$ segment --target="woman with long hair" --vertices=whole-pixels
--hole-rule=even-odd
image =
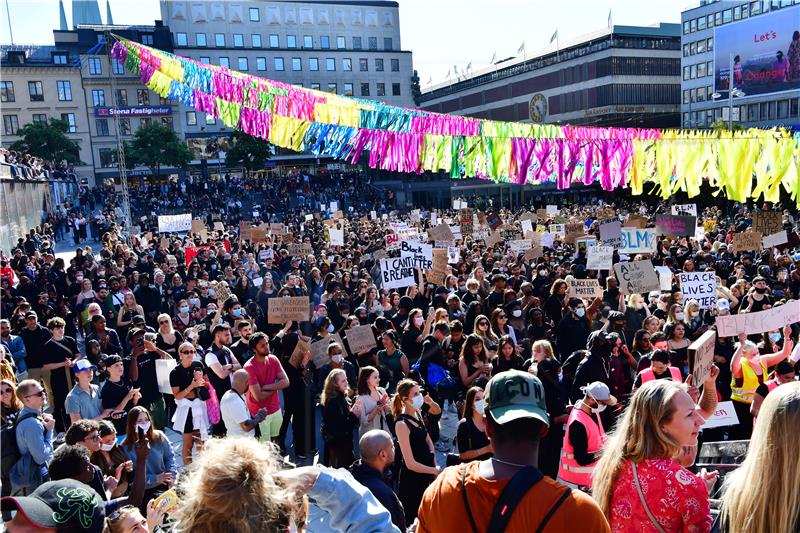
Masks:
[[[145,485],[145,495],[143,499],[145,502],[162,493],[174,485],[177,478],[177,467],[172,446],[166,435],[153,427],[151,414],[147,409],[141,406],[135,406],[129,411],[127,421],[126,434],[121,446],[132,462],[134,469],[143,467],[147,469]],[[150,447],[145,466],[137,464],[136,446],[139,440],[140,431],[146,436]]]
[[[489,319],[483,314],[476,316],[474,323],[473,334],[482,340],[489,358],[493,357],[496,353],[498,348],[499,339],[491,329],[491,325]]]
[[[567,313],[569,296],[567,293],[568,286],[565,280],[559,278],[554,281],[551,286],[549,295],[545,303],[544,310],[547,316],[548,320],[557,325],[563,317]]]
[[[416,382],[405,378],[397,386],[397,391],[393,397],[391,411],[396,420],[395,431],[402,458],[399,479],[398,496],[405,510],[407,523],[414,522],[424,491],[439,473],[441,469],[435,465],[434,447],[422,417],[422,408],[425,401]]]
[[[491,329],[492,333],[498,338],[502,338],[504,336],[509,336],[515,345],[517,345],[517,335],[513,327],[509,323],[509,319],[507,311],[502,308],[495,308],[491,313],[490,319]]]
[[[492,367],[484,344],[482,340],[479,336],[473,334],[467,336],[462,348],[458,365],[459,372],[462,384],[465,389],[474,385],[481,385],[475,382],[480,379],[484,385],[491,375]]]
[[[466,462],[476,460],[484,460],[490,458],[493,453],[492,448],[486,433],[486,422],[484,416],[484,390],[479,387],[470,387],[465,398],[462,417],[458,424],[456,440],[461,461]]]
[[[176,308],[177,313],[172,321],[173,326],[176,331],[182,334],[188,329],[197,325],[197,319],[196,321],[197,312],[193,310],[187,298],[180,299]]]
[[[99,427],[98,434],[100,438],[100,450],[92,453],[91,458],[92,463],[100,468],[104,476],[116,476],[117,469],[122,465],[121,476],[118,480],[117,487],[111,492],[111,499],[124,496],[127,492],[132,479],[133,463],[117,442],[117,434],[113,424],[104,420],[99,422]]]
[[[364,366],[359,371],[357,387],[358,399],[361,405],[359,436],[373,429],[387,430],[388,424],[385,415],[391,412],[388,393],[380,385],[380,374],[376,367]]]
[[[671,356],[671,365],[681,370],[684,379],[688,376],[689,370],[688,348],[691,343],[687,336],[687,326],[682,322],[676,322],[666,327],[667,342]]]
[[[157,316],[158,331],[155,343],[157,348],[166,352],[177,362],[180,358],[178,352],[178,348],[184,340],[182,334],[174,329],[172,319],[169,314],[163,313]]]
[[[348,400],[349,383],[345,371],[340,368],[331,370],[325,380],[320,398],[320,403],[323,407],[321,430],[324,442],[324,464],[336,468],[349,467],[355,460],[353,440],[353,431],[359,426],[361,414],[361,404],[357,399],[351,406]]]
[[[431,331],[434,312],[429,310],[429,319],[426,320],[421,309],[415,308],[410,310],[401,338],[401,346],[411,365],[421,356],[422,350],[422,342],[428,335]]]
[[[514,340],[509,335],[504,335],[499,342],[498,354],[491,360],[492,368],[492,375],[512,369],[519,370],[523,370],[524,359],[518,354]]]
[[[410,367],[408,359],[399,347],[396,334],[394,330],[387,330],[382,334],[381,339],[383,349],[377,352],[376,358],[379,368],[384,369],[389,373],[388,378],[388,389],[391,393],[395,390],[396,384],[408,374]]]
[[[609,438],[593,473],[593,496],[609,520],[613,532],[659,531],[665,533],[692,531],[708,531],[711,525],[708,492],[716,480],[716,472],[692,474],[673,459],[685,447],[696,446],[698,434],[704,420],[689,394],[686,385],[669,380],[655,380],[647,383],[636,391],[615,430]]]
[[[768,394],[761,407],[744,461],[738,468],[726,476],[723,486],[721,521],[723,525],[722,530],[732,533],[769,532],[795,532],[800,530],[800,463],[800,441],[797,436],[800,425],[800,383],[794,382],[781,385]]]
[[[123,304],[117,313],[116,329],[121,339],[126,338],[127,332],[132,322],[133,317],[137,315],[144,316],[144,311],[142,306],[138,305],[134,293],[129,292],[123,294]]]

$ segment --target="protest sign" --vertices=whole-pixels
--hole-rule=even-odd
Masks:
[[[660,289],[659,277],[653,267],[652,261],[648,260],[643,260],[639,261],[618,263],[614,265],[614,270],[619,283],[621,292],[626,295],[637,293],[641,294]]]
[[[508,243],[511,253],[516,256],[532,248],[532,241],[529,239],[519,239],[517,240],[513,240]]]
[[[158,389],[160,393],[172,395],[173,393],[169,378],[171,372],[178,364],[176,360],[169,358],[171,359],[155,359],[155,366]]]
[[[177,233],[190,231],[192,224],[192,213],[185,213],[187,214],[169,215],[158,215],[158,231],[161,233]]]
[[[439,285],[443,285],[445,280],[448,264],[448,254],[446,248],[434,248],[432,251],[432,268],[425,271],[426,279],[430,282]]]
[[[288,321],[294,321],[303,322],[308,320],[310,312],[309,298],[306,296],[299,296],[295,297],[277,297],[268,299],[268,324],[284,324]]]
[[[718,427],[724,427],[737,425],[740,423],[732,401],[726,401],[724,402],[719,402],[715,409],[714,415],[705,422],[701,428],[704,429],[710,429]]]
[[[658,273],[661,291],[672,291],[672,282],[673,274],[669,267],[663,266],[656,266],[655,269]]]
[[[692,376],[692,384],[699,387],[704,383],[710,374],[711,368],[714,363],[713,359],[716,339],[716,331],[710,330],[704,333],[689,346],[688,350],[690,366],[690,372]]]
[[[269,233],[273,235],[283,235],[286,231],[285,225],[281,223],[270,223],[268,227],[269,229]]]
[[[368,325],[358,325],[346,331],[346,339],[351,353],[356,354],[364,353],[369,351],[377,346],[376,339],[371,326],[367,324]]]
[[[717,316],[716,321],[717,332],[720,337],[734,337],[741,333],[751,335],[769,331],[782,329],[785,325],[800,322],[800,300],[795,300],[763,311],[724,316]]]
[[[541,208],[536,210],[536,216],[538,220],[546,221],[549,217],[550,218],[548,213],[546,209],[541,209]]]
[[[621,231],[621,222],[618,220],[611,220],[601,224],[599,228],[600,236],[600,242],[605,246],[609,246],[616,249],[623,247],[624,241]]]
[[[534,261],[540,258],[544,255],[543,247],[538,244],[533,244],[533,246],[525,252],[524,259],[530,261]]]
[[[403,240],[400,249],[401,258],[410,257],[413,259],[416,268],[427,269],[432,269],[433,248],[431,245],[422,243]]]
[[[578,238],[584,234],[585,226],[581,221],[577,223],[567,223],[565,229],[565,242],[570,243],[575,243]]]
[[[341,338],[338,333],[334,333],[320,340],[311,343],[310,347],[312,355],[312,361],[316,369],[318,369],[330,362],[330,358],[328,354],[329,345],[332,343],[336,343],[343,347],[343,344]]]
[[[470,235],[473,233],[474,215],[472,208],[462,208],[459,213],[459,217],[462,235]]]
[[[521,226],[523,234],[524,235],[529,232],[533,232],[533,224],[531,220],[530,219],[526,219],[521,221]]]
[[[313,253],[313,249],[310,243],[294,243],[287,245],[287,251],[290,256],[306,256]]]
[[[732,243],[735,253],[738,253],[746,251],[760,251],[762,243],[762,234],[754,231],[747,231],[743,233],[735,233],[733,236],[733,241]]]
[[[610,270],[612,267],[614,248],[609,246],[600,245],[587,249],[587,270]]]
[[[200,233],[201,231],[206,229],[206,227],[203,221],[201,220],[196,219],[192,219],[191,224],[191,232],[196,233]]]
[[[648,221],[646,217],[639,215],[633,214],[629,215],[625,223],[625,227],[631,228],[635,228],[644,229],[646,226]]]
[[[783,228],[781,211],[758,211],[753,213],[752,222],[752,231],[761,233],[763,235],[770,235],[778,232]]]
[[[717,226],[717,221],[715,220],[704,220],[703,223],[703,231],[707,233],[715,231]]]
[[[460,253],[458,247],[453,246],[447,248],[448,256],[448,264],[457,264],[460,258]]]
[[[669,215],[663,214],[656,216],[656,231],[658,235],[673,236],[677,237],[686,236],[695,236],[696,217],[692,216]]]
[[[558,214],[559,211],[557,206],[555,205],[547,205],[546,208],[546,213],[549,215],[554,215]]]
[[[544,232],[539,234],[541,235],[540,239],[540,245],[543,247],[548,247],[552,248],[554,244],[555,239],[555,235],[552,233]]]
[[[697,217],[697,208],[696,204],[676,204],[671,206],[671,214],[673,215],[692,216]]]
[[[435,241],[454,241],[455,239],[453,234],[448,225],[444,223],[441,223],[433,227],[428,230],[428,239]]]
[[[502,236],[499,231],[493,231],[484,241],[488,249],[489,248],[495,246],[503,241]]]
[[[777,246],[788,243],[788,236],[786,230],[782,230],[778,232],[770,235],[762,237],[762,244],[764,248],[768,248]]]
[[[295,363],[301,362],[306,352],[311,352],[311,344],[298,337],[296,345],[290,357],[290,360]],[[299,367],[302,366],[298,364],[295,366]]]
[[[383,289],[402,288],[417,283],[416,274],[416,265],[413,257],[402,257],[400,258],[389,258],[381,259],[380,264],[382,285]]]
[[[603,296],[603,289],[597,279],[573,279],[570,280],[570,293],[576,297],[591,299]]]
[[[697,301],[701,309],[711,309],[716,308],[717,304],[716,281],[716,274],[713,272],[682,272],[678,274],[680,285],[680,289],[687,301],[693,299]]]
[[[215,288],[216,292],[216,297],[218,302],[224,302],[231,297],[231,291],[230,287],[226,282],[222,281],[218,282]]]
[[[339,210],[338,201],[331,201],[329,205],[329,210],[332,212]]]
[[[656,250],[656,230],[651,228],[642,229],[630,227],[623,227],[621,231],[625,245],[619,251],[620,254],[624,254],[633,255],[645,253],[654,253]]]
[[[257,227],[251,228],[250,237],[250,242],[254,244],[258,243],[267,242],[267,232],[263,228]]]
[[[565,224],[558,223],[560,224],[550,224],[549,226],[550,232],[562,240],[565,236]]]
[[[239,223],[239,235],[241,240],[250,240],[251,238],[252,226],[248,223],[243,221]]]
[[[338,229],[331,227],[333,228],[329,228],[330,244],[336,246],[344,246],[344,229]]]
[[[522,237],[522,232],[520,228],[514,225],[508,224],[504,224],[498,228],[501,236],[504,241],[508,242]]]

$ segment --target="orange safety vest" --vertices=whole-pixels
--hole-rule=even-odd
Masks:
[[[657,379],[655,374],[652,368],[646,368],[640,372],[641,382],[643,384],[650,381]],[[682,382],[682,377],[679,369],[672,366],[667,366],[671,376],[672,381]]]
[[[599,452],[606,440],[606,435],[601,423],[596,422],[593,417],[577,407],[570,412],[567,424],[567,430],[564,436],[558,473],[558,478],[577,485],[590,488],[592,484],[591,476],[596,462],[585,466],[579,465],[575,459],[573,446],[569,439],[569,426],[574,423],[580,423],[585,427],[588,438],[588,453],[594,453]]]

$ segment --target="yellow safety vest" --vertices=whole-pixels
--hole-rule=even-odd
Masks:
[[[736,378],[732,375],[731,386],[732,391],[731,396],[732,400],[744,403],[751,404],[756,390],[760,384],[758,376],[752,367],[749,360],[743,358],[741,366],[743,378],[741,386],[736,386]],[[767,367],[760,358],[759,363],[762,369],[762,379],[766,378],[768,373]]]

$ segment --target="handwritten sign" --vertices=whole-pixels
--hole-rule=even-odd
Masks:
[[[760,233],[763,235],[770,235],[778,232],[783,228],[782,219],[782,212],[778,211],[758,211],[753,213],[752,224],[752,230]]]
[[[656,230],[657,234],[662,235],[679,237],[684,236],[695,236],[696,217],[692,216],[668,215],[657,215],[656,220]]]
[[[762,237],[762,244],[764,248],[768,248],[782,245],[788,243],[788,236],[786,230],[782,230],[778,232],[770,235]]]
[[[697,207],[695,203],[691,204],[676,204],[671,207],[671,214],[673,215],[692,216],[697,217]]]
[[[308,243],[294,243],[287,245],[287,251],[290,256],[306,256],[313,253],[312,245]]]
[[[343,347],[343,344],[341,338],[338,334],[334,333],[318,341],[311,343],[310,347],[312,355],[312,361],[315,367],[318,369],[330,362],[330,358],[328,354],[329,346],[332,343],[336,343]]]
[[[428,239],[434,241],[454,241],[455,239],[453,234],[448,225],[444,223],[441,223],[433,227],[428,230]]]
[[[640,215],[632,214],[627,219],[625,223],[625,227],[634,228],[644,229],[646,226],[648,221],[646,217]]]
[[[459,212],[460,223],[462,235],[470,235],[473,233],[474,215],[474,211],[470,208],[462,208]]]
[[[717,304],[716,279],[716,274],[713,272],[683,272],[678,274],[681,291],[687,301],[693,299],[697,301],[701,309],[716,308]]]
[[[546,211],[547,215],[557,215],[559,211],[557,206],[555,205],[547,205],[546,207]]]
[[[400,258],[385,258],[380,261],[380,265],[382,285],[384,289],[400,288],[409,286],[416,283],[416,265],[413,257],[402,257]]]
[[[377,346],[376,338],[370,325],[358,325],[349,330],[346,331],[346,339],[351,352],[351,353],[356,354],[365,353],[371,350]]]
[[[689,346],[688,350],[690,365],[690,371],[692,375],[692,383],[697,386],[702,385],[710,375],[712,366],[714,363],[713,359],[716,339],[716,331],[710,330],[704,333]]]
[[[584,234],[585,226],[581,221],[577,223],[570,223],[566,224],[565,242],[570,243],[574,243],[578,238]]]
[[[660,286],[659,279],[650,260],[643,260],[639,261],[618,263],[614,265],[614,270],[620,285],[620,289],[623,294],[628,295],[636,293],[645,293],[660,290]]]
[[[609,246],[616,249],[623,247],[624,243],[621,230],[621,222],[618,220],[610,220],[610,221],[602,223],[599,228],[601,245]]]
[[[297,363],[301,362],[306,352],[311,352],[311,347],[309,343],[298,338],[296,345],[290,357],[290,361]]]
[[[610,246],[601,245],[588,248],[587,251],[587,263],[586,268],[589,270],[610,270],[612,267],[614,248]]]
[[[703,223],[703,230],[705,233],[709,233],[715,231],[717,227],[717,221],[715,220],[704,220]]]
[[[400,250],[401,258],[411,257],[413,260],[416,267],[423,269],[432,269],[433,249],[432,245],[411,241],[401,241],[401,246]]]
[[[203,221],[198,219],[193,219],[191,222],[191,232],[195,233],[199,233],[204,230],[206,229],[206,227]]]
[[[530,239],[516,239],[518,240],[513,240],[508,243],[511,253],[515,256],[517,256],[532,248],[533,244]]]
[[[591,299],[598,297],[602,297],[603,293],[602,287],[597,279],[570,279],[570,290],[573,295],[577,297]]]
[[[158,216],[158,231],[161,233],[177,233],[190,231],[192,224],[192,213],[185,213],[187,214],[169,215],[162,215]]]
[[[736,253],[747,251],[760,251],[762,244],[762,234],[754,231],[749,231],[742,233],[735,233],[733,236],[733,247]]]
[[[627,227],[623,227],[621,231],[625,245],[619,251],[620,254],[625,254],[632,255],[646,253],[655,253],[656,249],[656,230],[651,228],[642,229]]]
[[[239,223],[239,235],[241,240],[250,240],[252,232],[252,226],[248,223],[243,221]]]
[[[788,324],[800,322],[800,301],[796,300],[763,311],[716,317],[716,326],[719,337],[734,337],[741,333],[749,335],[761,333],[773,330],[779,330]]]
[[[309,300],[308,296],[300,296],[296,297],[280,297],[268,299],[268,324],[284,324],[288,321],[294,321],[303,322],[308,320],[310,311]]]
[[[733,426],[739,424],[739,420],[733,405],[733,401],[727,401],[718,403],[713,416],[706,421],[702,428],[703,429],[709,429],[719,427]]]
[[[329,228],[330,244],[334,246],[344,246],[344,229],[338,229],[331,227],[333,228]]]
[[[250,234],[250,240],[253,244],[265,242],[267,241],[267,234],[266,230],[260,227],[252,227]]]

